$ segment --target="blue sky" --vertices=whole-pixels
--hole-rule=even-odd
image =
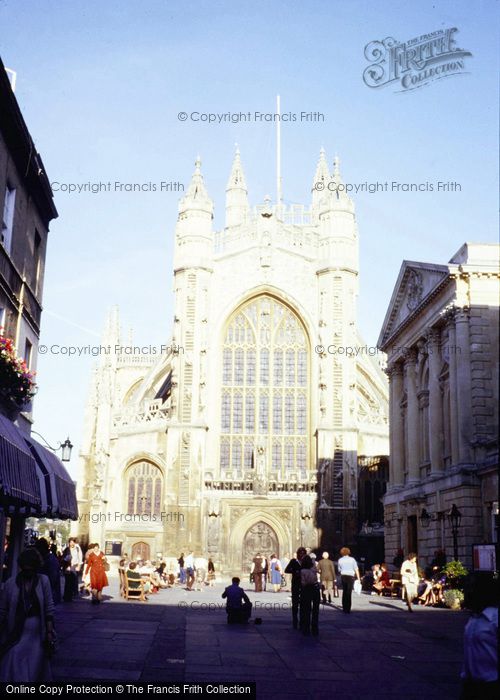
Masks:
[[[275,127],[269,123],[211,124],[178,121],[178,112],[274,112],[276,94],[280,92],[283,112],[319,111],[325,115],[325,122],[284,124],[282,128],[282,171],[284,201],[309,204],[312,179],[321,145],[325,147],[330,163],[338,152],[345,182],[460,182],[461,192],[361,193],[354,197],[360,234],[359,330],[370,344],[376,342],[402,259],[445,263],[464,241],[497,241],[497,5],[494,1],[405,2],[342,2],[326,0],[260,2],[126,1],[0,0],[0,54],[5,64],[17,72],[17,97],[52,182],[189,182],[197,152],[201,154],[206,185],[215,203],[215,227],[223,226],[224,191],[236,141],[240,146],[252,205],[275,191]],[[107,309],[118,303],[124,328],[133,327],[138,344],[159,344],[169,339],[172,314],[172,246],[179,193],[103,193],[55,194],[60,217],[52,224],[47,258],[41,344],[82,345],[98,343]],[[362,80],[365,44],[390,36],[402,41],[448,27],[458,27],[457,44],[474,55],[466,60],[466,72],[406,93],[396,92],[393,86],[370,90]],[[39,391],[35,408],[36,428],[52,445],[69,433],[78,451],[92,359],[45,355],[38,362]],[[76,474],[76,451],[70,468]]]

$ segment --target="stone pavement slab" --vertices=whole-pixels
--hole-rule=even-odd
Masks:
[[[319,637],[305,637],[291,628],[291,600],[288,593],[249,593],[262,625],[228,626],[221,600],[222,585],[191,593],[179,587],[162,591],[145,602],[123,600],[118,596],[116,582],[112,581],[107,600],[95,607],[86,598],[58,606],[56,616],[57,631],[61,641],[60,650],[53,663],[54,676],[57,681],[86,680],[153,682],[256,681],[258,698],[317,698],[325,693],[337,695],[344,700],[363,697],[405,700],[428,698],[450,699],[458,696],[463,630],[468,617],[467,613],[418,607],[410,615],[399,600],[381,601],[369,596],[355,597],[352,614],[346,616],[337,605],[321,606]]]

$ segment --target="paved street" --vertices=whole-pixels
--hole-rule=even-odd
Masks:
[[[55,680],[116,680],[133,682],[170,681],[175,682],[256,681],[258,698],[318,698],[322,692],[332,692],[343,700],[361,697],[414,700],[432,697],[443,699],[458,697],[462,636],[467,613],[419,607],[410,615],[400,601],[355,595],[353,614],[345,616],[337,604],[320,611],[320,638],[305,638],[291,627],[290,597],[288,593],[248,593],[254,604],[255,615],[262,618],[262,625],[228,626],[221,604],[222,583],[211,589],[188,592],[183,589],[164,590],[144,603],[120,600],[116,581],[105,591],[112,597],[99,606],[90,605],[89,598],[58,606],[57,627],[62,644],[54,663]]]

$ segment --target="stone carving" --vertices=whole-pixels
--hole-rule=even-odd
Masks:
[[[231,522],[231,526],[247,513],[250,509],[249,507],[237,507],[231,509],[231,516],[230,520]]]
[[[217,552],[219,543],[220,527],[220,518],[216,515],[211,515],[208,517],[207,538],[207,546],[209,554],[213,554]]]
[[[416,308],[422,299],[423,289],[423,280],[421,272],[413,269],[410,272],[407,287],[407,297],[406,304],[408,309],[412,311]]]
[[[289,522],[291,518],[291,514],[289,509],[280,509],[276,510],[276,512],[277,517],[281,519],[280,520]]]
[[[266,474],[267,476],[266,463],[266,449],[262,444],[256,447],[256,452],[254,459],[256,467],[256,471],[253,486],[253,492],[257,494],[262,495],[267,493],[267,481]]]

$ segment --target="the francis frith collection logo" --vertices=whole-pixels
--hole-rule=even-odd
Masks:
[[[422,35],[404,42],[388,37],[381,41],[373,41],[365,46],[364,54],[370,65],[363,71],[363,80],[368,87],[373,88],[384,87],[392,83],[398,86],[400,91],[406,91],[421,87],[435,80],[459,74],[465,71],[465,58],[473,56],[470,52],[457,47],[455,41],[456,28],[449,28]]]

